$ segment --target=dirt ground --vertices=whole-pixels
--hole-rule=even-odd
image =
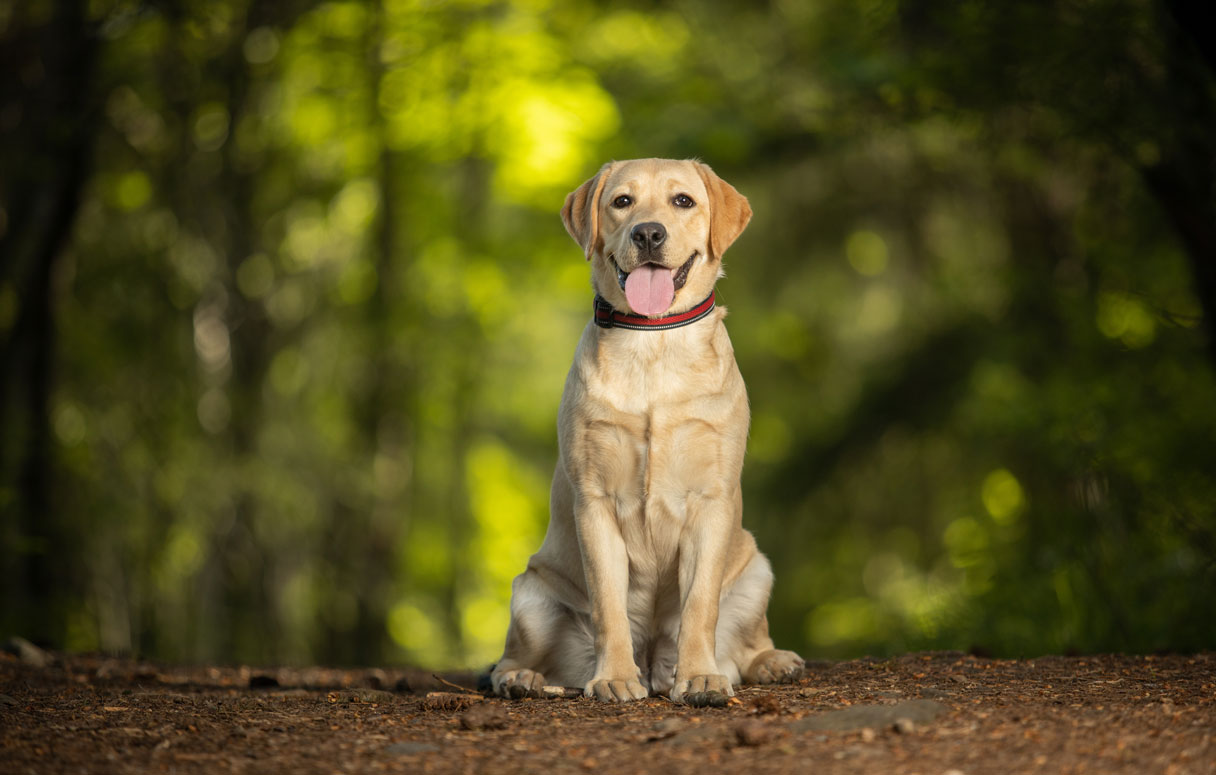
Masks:
[[[1216,656],[1101,656],[998,660],[952,652],[812,664],[799,684],[776,687],[742,687],[725,708],[688,708],[658,697],[618,707],[580,698],[506,701],[444,685],[420,671],[171,666],[93,655],[12,651],[0,654],[0,773],[203,773],[506,772],[703,773],[707,767],[729,766],[741,772],[786,772],[950,775],[990,773],[1216,773]],[[447,675],[458,686],[475,686],[475,675]]]

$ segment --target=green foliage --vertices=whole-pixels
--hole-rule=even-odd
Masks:
[[[88,24],[102,38],[94,80],[77,85],[98,122],[76,126],[93,159],[65,245],[53,253],[54,378],[44,425],[25,411],[25,371],[5,369],[0,560],[14,599],[0,625],[70,648],[136,651],[169,659],[483,664],[495,658],[505,632],[510,583],[544,535],[556,409],[566,368],[591,306],[585,264],[556,217],[564,196],[609,158],[700,156],[751,198],[756,217],[730,253],[721,290],[753,411],[744,516],[778,573],[770,614],[775,638],[811,657],[936,647],[981,648],[993,653],[1210,648],[1215,641],[1216,408],[1199,261],[1169,187],[1171,164],[1206,166],[1215,83],[1165,11],[1140,3],[776,2],[764,8],[708,0],[671,4],[403,1],[390,3],[90,5]],[[35,300],[18,247],[38,224],[15,216],[50,162],[12,149],[43,147],[24,113],[0,105],[0,120],[18,138],[2,159],[31,190],[4,185],[0,218],[0,330],[6,365],[30,334],[21,324]],[[49,516],[31,511],[25,452],[49,433]],[[0,13],[0,36],[17,42],[55,33],[50,9]],[[24,582],[55,565],[52,587]]]

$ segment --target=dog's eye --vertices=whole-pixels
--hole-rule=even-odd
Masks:
[[[630,206],[633,202],[632,198],[627,195],[621,195],[612,200],[612,206],[616,208],[624,208]]]
[[[679,194],[673,198],[673,204],[678,207],[685,208],[692,208],[696,203],[688,196],[684,194]]]

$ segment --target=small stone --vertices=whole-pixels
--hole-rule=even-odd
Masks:
[[[369,688],[380,690],[384,690],[388,683],[387,675],[382,669],[374,668],[367,671],[365,679]]]
[[[861,740],[866,743],[873,742],[876,737],[876,733],[874,729],[870,727],[865,727],[860,731]]]
[[[898,718],[892,726],[893,731],[902,734],[913,734],[916,730],[916,725],[910,718]]]
[[[734,735],[740,746],[760,746],[773,738],[773,731],[768,725],[760,721],[752,719],[743,721],[734,727]]]
[[[812,687],[802,687],[798,693],[800,697],[810,697],[822,693],[823,689]]]
[[[501,729],[506,727],[510,724],[510,720],[506,712],[500,705],[492,703],[481,703],[472,708],[459,717],[459,721],[462,727],[470,730],[493,729]]]
[[[26,639],[14,636],[5,641],[3,647],[4,651],[18,658],[22,663],[41,668],[50,664],[51,659],[50,655]]]

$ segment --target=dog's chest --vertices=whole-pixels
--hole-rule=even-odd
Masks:
[[[577,419],[585,445],[584,483],[589,491],[609,499],[632,562],[646,565],[661,573],[675,561],[679,537],[689,519],[697,518],[696,504],[728,495],[731,487],[737,485],[747,427],[746,398],[732,358],[726,365],[719,360],[722,349],[700,346],[660,352],[637,352],[597,360],[596,367],[584,373],[587,404]]]
[[[602,493],[610,504],[633,568],[646,574],[661,574],[675,565],[679,539],[689,519],[695,517],[695,509],[689,505],[701,502],[703,494],[721,490],[723,481],[730,476],[723,470],[722,433],[702,420],[681,418],[661,407],[647,414],[634,416],[631,422],[593,423],[585,430],[588,444],[595,451],[585,476],[589,491]]]

